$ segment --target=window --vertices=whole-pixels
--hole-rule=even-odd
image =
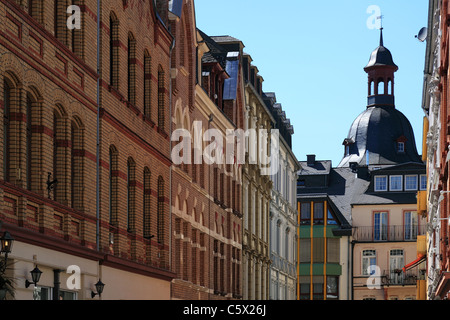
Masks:
[[[135,228],[135,191],[136,185],[135,168],[136,166],[134,160],[130,157],[127,162],[127,228],[128,232],[134,232]]]
[[[32,190],[32,169],[33,153],[32,142],[33,138],[32,123],[32,103],[30,95],[28,93],[26,103],[26,184],[27,190]]]
[[[418,180],[418,179],[417,175],[406,175],[405,178],[405,190],[417,190]]]
[[[387,239],[387,225],[388,213],[386,212],[378,212],[374,213],[374,241],[386,241]]]
[[[397,152],[400,153],[404,153],[405,151],[405,143],[403,142],[397,142]]]
[[[323,300],[324,298],[324,277],[322,276],[313,276],[313,300]]]
[[[404,266],[404,261],[403,250],[401,249],[392,249],[394,250],[390,250],[390,258],[389,262],[390,268],[390,284],[402,284],[403,280],[403,272],[401,272],[401,271]]]
[[[82,59],[84,58],[84,30],[83,21],[81,21],[81,28],[79,29],[75,28],[71,30],[71,41],[72,51]],[[73,0],[71,1],[72,5],[82,6],[81,5],[81,0]],[[81,12],[81,18],[82,20],[84,16]]]
[[[158,192],[157,221],[157,239],[158,243],[163,244],[164,244],[164,204],[165,200],[164,191],[164,180],[161,175],[160,177],[159,175],[158,182],[158,187],[157,194]]]
[[[310,288],[311,286],[310,281],[310,277],[308,276],[301,276],[299,277],[300,289],[300,300],[310,300]]]
[[[302,263],[310,263],[311,261],[311,239],[309,238],[300,238],[299,241],[299,246],[300,250],[299,254],[300,254],[299,258],[299,262]]]
[[[151,175],[150,171],[148,167],[144,167],[144,193],[143,197],[144,197],[143,201],[144,205],[143,212],[143,234],[144,238],[148,239],[151,238]]]
[[[334,216],[330,210],[328,208],[327,217],[327,224],[330,225],[337,225],[337,222]]]
[[[413,211],[409,212],[409,211],[404,213],[404,239],[407,240],[415,240],[417,239],[418,231],[418,217],[417,212]]]
[[[387,191],[387,176],[375,176],[375,191]]]
[[[55,0],[54,3],[54,33],[56,38],[61,41],[64,45],[68,46],[69,42],[68,35],[68,30],[66,21],[67,19],[66,11],[67,9],[67,4],[65,0]]]
[[[327,279],[327,300],[338,300],[339,294],[338,295],[339,289],[339,277],[335,276],[328,276]]]
[[[362,257],[362,275],[367,276],[375,274],[376,260],[376,251],[374,250],[363,250]]]
[[[66,143],[67,140],[66,131],[70,132],[70,127],[66,129],[66,114],[61,106],[56,106],[54,110],[53,134],[53,175],[51,179],[57,179],[58,183],[55,185],[53,190],[54,194],[54,200],[63,203],[70,199],[66,199],[70,190],[65,190],[71,185],[66,185],[66,181],[71,177],[66,175],[68,170],[66,165],[70,160],[66,151],[68,147]]]
[[[119,21],[116,16],[112,11],[110,17],[110,49],[109,55],[110,63],[110,85],[118,91],[119,85],[119,49],[120,45],[119,40]]]
[[[390,179],[390,191],[400,191],[402,190],[402,186],[403,182],[402,183],[403,177],[400,175],[393,175],[389,177]]]
[[[132,33],[128,33],[128,67],[127,71],[128,91],[128,100],[131,104],[136,105],[136,41]]]
[[[109,161],[110,165],[109,176],[109,208],[110,212],[109,223],[112,225],[118,225],[118,194],[119,190],[118,189],[118,154],[117,149],[112,145],[109,150]]]
[[[313,238],[313,262],[316,263],[322,263],[324,262],[325,250],[324,246],[325,242],[325,238]]]
[[[148,50],[145,50],[144,57],[144,115],[148,118],[146,119],[151,119],[151,81],[152,83],[151,76],[151,58],[149,53]]]
[[[51,300],[51,288],[45,287],[35,286],[34,290],[33,291],[33,300]]]
[[[83,133],[81,121],[75,117],[71,124],[71,139],[72,143],[71,164],[71,201],[73,209],[82,210],[83,208],[83,171],[83,152],[84,148],[83,143]]]
[[[159,66],[158,71],[158,127],[163,131],[164,131],[165,123],[165,74],[161,66]]]
[[[427,175],[420,175],[420,190],[427,190]]]
[[[42,0],[28,0],[28,14],[33,17],[36,21],[42,24],[42,14],[43,16]]]
[[[324,220],[324,203],[322,202],[317,202],[315,203],[314,204],[314,219],[313,221],[315,225],[322,225]]]
[[[11,97],[11,87],[5,79],[4,84],[4,101],[3,124],[3,136],[4,134],[3,141],[4,141],[3,146],[3,167],[4,173],[3,171],[5,181],[10,181],[10,123],[10,119]]]
[[[310,224],[311,216],[311,206],[309,202],[301,203],[301,205],[300,211],[301,219],[300,224],[305,225]]]
[[[340,239],[338,238],[328,238],[326,239],[327,243],[327,263],[339,263],[340,261]]]

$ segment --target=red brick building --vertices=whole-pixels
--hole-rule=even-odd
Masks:
[[[172,299],[232,299],[241,297],[241,246],[242,221],[240,213],[241,174],[239,166],[235,163],[221,164],[216,163],[207,164],[202,156],[205,148],[211,142],[201,139],[208,129],[216,129],[225,136],[226,129],[235,129],[241,127],[242,101],[237,95],[232,99],[224,99],[225,82],[233,77],[227,73],[226,64],[222,64],[213,56],[217,53],[214,41],[196,28],[194,1],[173,1],[169,16],[170,29],[175,39],[171,62],[171,71],[172,131],[184,129],[191,134],[191,150],[183,150],[182,154],[188,161],[173,166],[172,177],[172,206],[173,266],[177,276],[172,282]],[[195,145],[193,139],[199,134],[200,144]],[[176,145],[182,140],[175,140],[172,146]],[[201,156],[197,161],[195,156]],[[227,54],[224,50],[220,54]],[[190,153],[189,157],[184,152]]]
[[[90,299],[94,285],[99,279],[106,284],[102,297],[106,299],[170,299],[170,283],[174,276],[171,263],[170,178],[170,111],[171,51],[173,38],[168,29],[168,1],[102,1],[99,9],[95,0],[76,0],[24,1],[0,0],[0,111],[3,121],[0,131],[0,160],[3,165],[0,174],[0,217],[2,232],[7,229],[16,240],[9,261],[14,263],[6,273],[17,279],[16,299],[41,298]],[[80,5],[81,29],[70,30],[65,23],[71,14],[65,12],[70,4]],[[73,287],[66,281],[70,274],[64,272],[71,264],[80,268],[80,285]],[[25,287],[25,280],[30,280],[30,272],[36,265],[44,273],[36,286]]]

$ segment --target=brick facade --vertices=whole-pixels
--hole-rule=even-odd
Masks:
[[[102,1],[101,17],[97,17],[97,0],[74,1],[81,7],[81,30],[69,30],[66,25],[68,1],[1,1],[0,3],[0,17],[3,22],[0,28],[0,81],[2,125],[0,131],[0,161],[4,164],[0,177],[0,221],[22,242],[77,256],[81,255],[104,266],[167,281],[172,278],[170,259],[170,181],[169,94],[170,54],[172,36],[157,15],[153,2],[133,1]],[[100,19],[100,60],[97,59],[97,19]],[[37,261],[42,267],[46,261]],[[54,179],[58,182],[48,187]]]
[[[193,145],[189,163],[183,163],[173,167],[172,184],[173,264],[177,277],[172,282],[172,298],[177,299],[232,299],[241,296],[240,261],[241,250],[240,237],[242,225],[238,205],[240,178],[238,165],[228,165],[206,164],[203,158],[197,165],[193,161],[195,153],[204,150],[195,150]],[[225,129],[234,129],[236,125],[221,112],[220,107],[211,100],[198,76],[201,71],[203,53],[209,50],[202,43],[195,25],[193,1],[185,1],[180,16],[170,15],[170,29],[175,38],[175,46],[172,54],[172,130],[185,129],[194,134],[194,121],[201,126],[202,132],[212,128],[220,130],[225,137]],[[210,143],[201,142],[203,148]],[[236,106],[240,111],[243,106]],[[210,92],[215,95],[221,92]],[[179,143],[175,141],[173,146]]]

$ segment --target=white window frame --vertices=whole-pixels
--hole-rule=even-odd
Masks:
[[[405,183],[405,191],[413,191],[418,190],[418,175],[405,175],[405,179],[403,180],[405,180],[404,185]],[[416,179],[415,187],[413,188],[408,188],[407,183],[408,177],[415,177]]]
[[[419,177],[419,190],[424,191],[422,190],[427,190],[427,175],[425,174],[421,174]],[[425,183],[424,187],[422,187],[422,178],[425,178]]]
[[[374,188],[376,192],[385,191],[387,191],[388,185],[388,179],[386,175],[381,175],[379,176],[375,176],[374,179]],[[385,180],[385,185],[383,189],[379,189],[377,184],[378,183],[376,182],[382,178],[386,179]]]
[[[400,153],[404,153],[405,151],[405,143],[400,141],[398,142],[397,143],[397,152]]]
[[[375,267],[377,266],[377,259],[376,250],[372,249],[362,250],[362,259],[361,263],[362,273],[363,276],[368,276],[373,275],[376,271]],[[366,264],[366,268],[364,267]],[[369,271],[368,269],[370,269],[370,273]],[[367,253],[367,255],[364,254]],[[364,261],[368,260],[367,261],[367,262]]]
[[[393,175],[389,176],[389,185],[390,191],[402,191],[403,189],[403,176],[401,175]],[[392,182],[393,178],[400,178],[399,188],[393,188],[393,184]]]

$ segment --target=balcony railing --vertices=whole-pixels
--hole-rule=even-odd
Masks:
[[[391,226],[365,226],[355,227],[353,230],[353,237],[355,241],[366,242],[377,242],[400,241],[416,241],[418,235],[426,235],[426,225],[393,225]]]
[[[418,280],[421,278],[416,267],[414,269],[406,271],[407,272],[402,272],[402,270],[384,270],[382,276],[382,284],[389,286],[399,286],[416,285]]]

